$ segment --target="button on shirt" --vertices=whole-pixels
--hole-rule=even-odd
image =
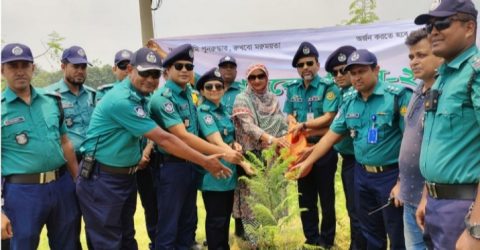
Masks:
[[[64,124],[60,125],[60,111],[55,97],[44,94],[42,89],[39,90],[31,87],[31,105],[27,104],[20,98],[8,87],[7,87],[2,94],[1,136],[2,140],[1,164],[2,176],[7,176],[13,174],[29,174],[50,171],[58,168],[65,163],[63,152],[60,142],[60,136],[66,133],[66,128]]]
[[[235,129],[232,121],[225,107],[221,103],[218,107],[213,103],[207,100],[205,100],[198,110],[198,118],[199,126],[203,139],[216,132],[219,132],[223,140],[226,144],[230,144],[234,142]],[[222,159],[220,162],[231,169],[233,174],[229,178],[223,179],[218,179],[209,173],[205,174],[203,178],[203,182],[201,186],[201,191],[224,191],[233,190],[236,186],[237,181],[236,166]]]
[[[393,164],[398,162],[398,157],[403,130],[403,116],[401,110],[406,108],[411,96],[410,92],[406,90],[401,86],[392,87],[392,85],[379,81],[376,85],[373,92],[365,102],[359,93],[355,94],[351,99],[347,100],[338,113],[330,127],[333,132],[347,136],[353,136],[353,143],[355,151],[355,157],[358,162],[362,164],[375,165],[386,165]],[[372,128],[374,122],[378,132],[378,140],[376,144],[368,143],[367,137],[369,128]],[[395,107],[395,94],[388,92],[388,89],[397,90],[398,103],[398,107]],[[372,115],[376,116],[375,123],[372,119]]]
[[[478,183],[480,171],[480,73],[477,69],[480,65],[480,55],[476,46],[472,46],[450,62],[442,64],[438,69],[439,76],[431,88],[443,91],[439,97],[437,111],[425,113],[424,136],[421,150],[420,167],[421,172],[427,181],[444,184],[473,183]],[[467,85],[474,72],[477,72],[469,92]]]
[[[94,99],[95,91],[89,87],[85,86],[80,86],[79,92],[78,96],[72,93],[63,79],[58,82],[46,87],[45,90],[58,92],[62,97],[62,106],[64,110],[65,120],[65,124],[67,127],[68,138],[72,141],[75,151],[79,151],[80,146],[86,138],[86,134],[94,108]]]
[[[400,199],[404,202],[412,205],[417,206],[421,198],[424,184],[424,179],[420,172],[419,165],[420,152],[423,138],[423,128],[424,106],[425,95],[422,92],[424,84],[420,83],[414,91],[405,115],[404,120],[405,127],[400,149],[399,160],[399,176],[401,181],[400,190]]]
[[[87,140],[83,143],[81,151],[85,154],[95,155],[95,158],[100,162],[107,165],[115,167],[130,167],[137,164],[140,160],[142,151],[141,140],[142,136],[157,127],[156,123],[148,116],[147,109],[147,98],[137,91],[129,79],[124,81],[111,90],[108,95],[105,95],[94,111],[87,134]],[[94,154],[95,148],[97,148]]]
[[[238,82],[232,82],[230,86],[225,92],[224,96],[222,98],[221,102],[224,106],[227,112],[231,115],[232,113],[233,107],[235,100],[236,96],[244,90],[244,86],[240,85],[242,84]]]

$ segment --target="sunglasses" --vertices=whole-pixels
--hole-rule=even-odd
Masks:
[[[306,65],[305,64],[309,67],[313,66],[315,62],[313,61],[306,61],[308,62],[297,63],[297,68],[302,68]]]
[[[176,63],[172,65],[174,66],[174,67],[177,71],[181,71],[184,67],[187,71],[192,71],[194,69],[194,65],[190,63]]]
[[[453,17],[449,17],[442,19],[433,21],[433,22],[427,24],[425,28],[426,28],[427,33],[430,34],[433,30],[434,27],[437,31],[441,31],[449,28],[451,25],[453,21],[467,22],[468,20],[461,19]]]
[[[247,77],[248,81],[254,81],[256,79],[260,80],[264,80],[266,78],[266,74],[262,73],[264,74],[255,75],[251,75]]]
[[[138,73],[141,77],[146,78],[150,77],[150,76],[154,79],[159,79],[161,75],[161,71],[159,70],[149,70],[145,71],[138,71]]]
[[[335,77],[337,77],[339,74],[344,75],[345,75],[346,71],[345,73],[344,68],[337,70],[333,69],[332,71],[332,75]]]
[[[204,89],[210,91],[212,91],[214,89],[219,90],[223,90],[224,88],[223,84],[206,84],[205,86],[204,84]]]
[[[126,70],[127,69],[127,65],[130,63],[127,61],[123,61],[121,62],[116,65],[118,69],[122,70]]]

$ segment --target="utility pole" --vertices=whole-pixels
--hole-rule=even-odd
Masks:
[[[154,38],[152,15],[151,6],[151,0],[139,0],[140,18],[141,23],[142,39],[142,44],[145,45],[149,39]]]

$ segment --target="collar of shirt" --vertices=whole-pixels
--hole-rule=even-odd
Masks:
[[[175,95],[179,96],[185,94],[186,96],[191,95],[190,90],[190,88],[186,87],[185,90],[180,87],[180,86],[173,81],[171,80],[167,80],[166,84],[165,82],[165,87],[169,88],[172,92]]]
[[[464,62],[468,60],[469,58],[477,53],[478,53],[478,49],[476,45],[474,45],[469,48],[463,52],[454,59],[448,63],[445,63],[440,66],[438,71],[441,75],[445,73],[445,72],[448,68],[452,70],[458,70]]]
[[[13,91],[7,86],[3,94],[7,103],[13,102],[14,101],[18,98],[19,98],[15,92]],[[33,100],[37,97],[37,93],[36,89],[32,86],[30,84],[31,96],[31,100]]]

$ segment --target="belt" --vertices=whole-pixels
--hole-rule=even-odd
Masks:
[[[437,199],[451,199],[470,200],[474,200],[477,192],[478,184],[441,184],[437,183],[425,182],[427,189],[428,193],[432,198]]]
[[[191,163],[190,161],[180,158],[176,157],[172,155],[166,155],[161,153],[157,153],[157,156],[160,161],[161,162],[166,163],[170,162],[171,163]]]
[[[66,170],[66,166],[64,165],[59,168],[55,170],[40,173],[30,174],[16,174],[10,175],[5,177],[5,182],[9,183],[20,184],[46,184],[57,180],[65,174]]]
[[[103,164],[99,162],[97,162],[100,169],[101,170],[108,173],[113,174],[119,174],[132,175],[136,173],[138,169],[138,167],[137,166],[125,167],[114,167]]]
[[[362,167],[366,172],[371,173],[380,173],[387,172],[393,170],[398,169],[398,165],[396,162],[395,164],[385,165],[382,166],[368,165],[361,164]]]

